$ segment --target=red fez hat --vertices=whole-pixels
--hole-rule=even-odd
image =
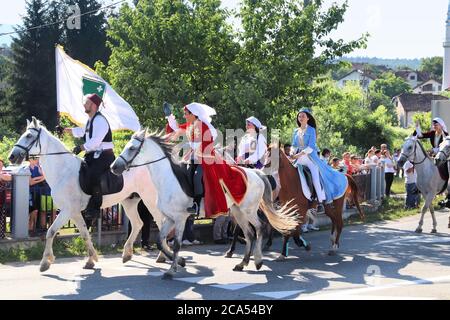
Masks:
[[[99,107],[102,102],[102,98],[96,94],[94,93],[92,94],[90,94],[86,97],[90,100],[98,107]]]

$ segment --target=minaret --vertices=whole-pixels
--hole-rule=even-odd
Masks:
[[[449,2],[448,13],[446,23],[446,30],[445,41],[443,45],[445,50],[444,54],[443,67],[443,79],[442,90],[444,91],[450,87],[450,0]]]

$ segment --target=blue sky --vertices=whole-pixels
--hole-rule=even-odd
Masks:
[[[449,0],[430,0],[426,1],[412,0],[348,0],[349,7],[346,13],[344,23],[332,34],[332,38],[341,38],[345,40],[357,39],[362,33],[367,32],[371,34],[367,49],[355,51],[351,56],[364,56],[390,58],[416,58],[443,55],[442,45],[445,35],[445,23]],[[21,17],[25,12],[25,0],[0,0],[0,24],[11,25],[20,23]],[[238,8],[240,0],[222,0],[223,6],[230,8]],[[343,3],[345,0],[325,0],[325,7],[329,6],[332,2]],[[5,32],[11,30],[11,26],[0,26],[0,32]],[[9,38],[2,36],[0,40],[0,44],[9,43]],[[116,2],[113,0],[105,0],[106,3]]]

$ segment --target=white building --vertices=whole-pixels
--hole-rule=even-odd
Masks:
[[[422,94],[439,94],[442,90],[442,84],[434,79],[430,79],[430,80],[420,84],[414,88],[413,89],[413,93]]]
[[[359,83],[360,86],[366,91],[367,91],[369,86],[371,82],[375,80],[375,78],[361,70],[357,69],[354,70],[337,80],[338,87],[343,88],[346,84],[350,82],[354,82]]]

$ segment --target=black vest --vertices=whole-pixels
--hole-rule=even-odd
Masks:
[[[95,117],[96,117],[99,115],[103,117],[106,121],[108,124],[108,131],[104,138],[103,138],[102,142],[112,142],[112,133],[108,120],[100,113],[102,112],[97,112],[91,120],[89,124],[89,128],[85,127],[90,130],[89,131],[85,130],[84,141],[87,142],[87,138],[86,135],[88,131],[89,133],[89,138],[92,138],[93,130],[93,125]]]

